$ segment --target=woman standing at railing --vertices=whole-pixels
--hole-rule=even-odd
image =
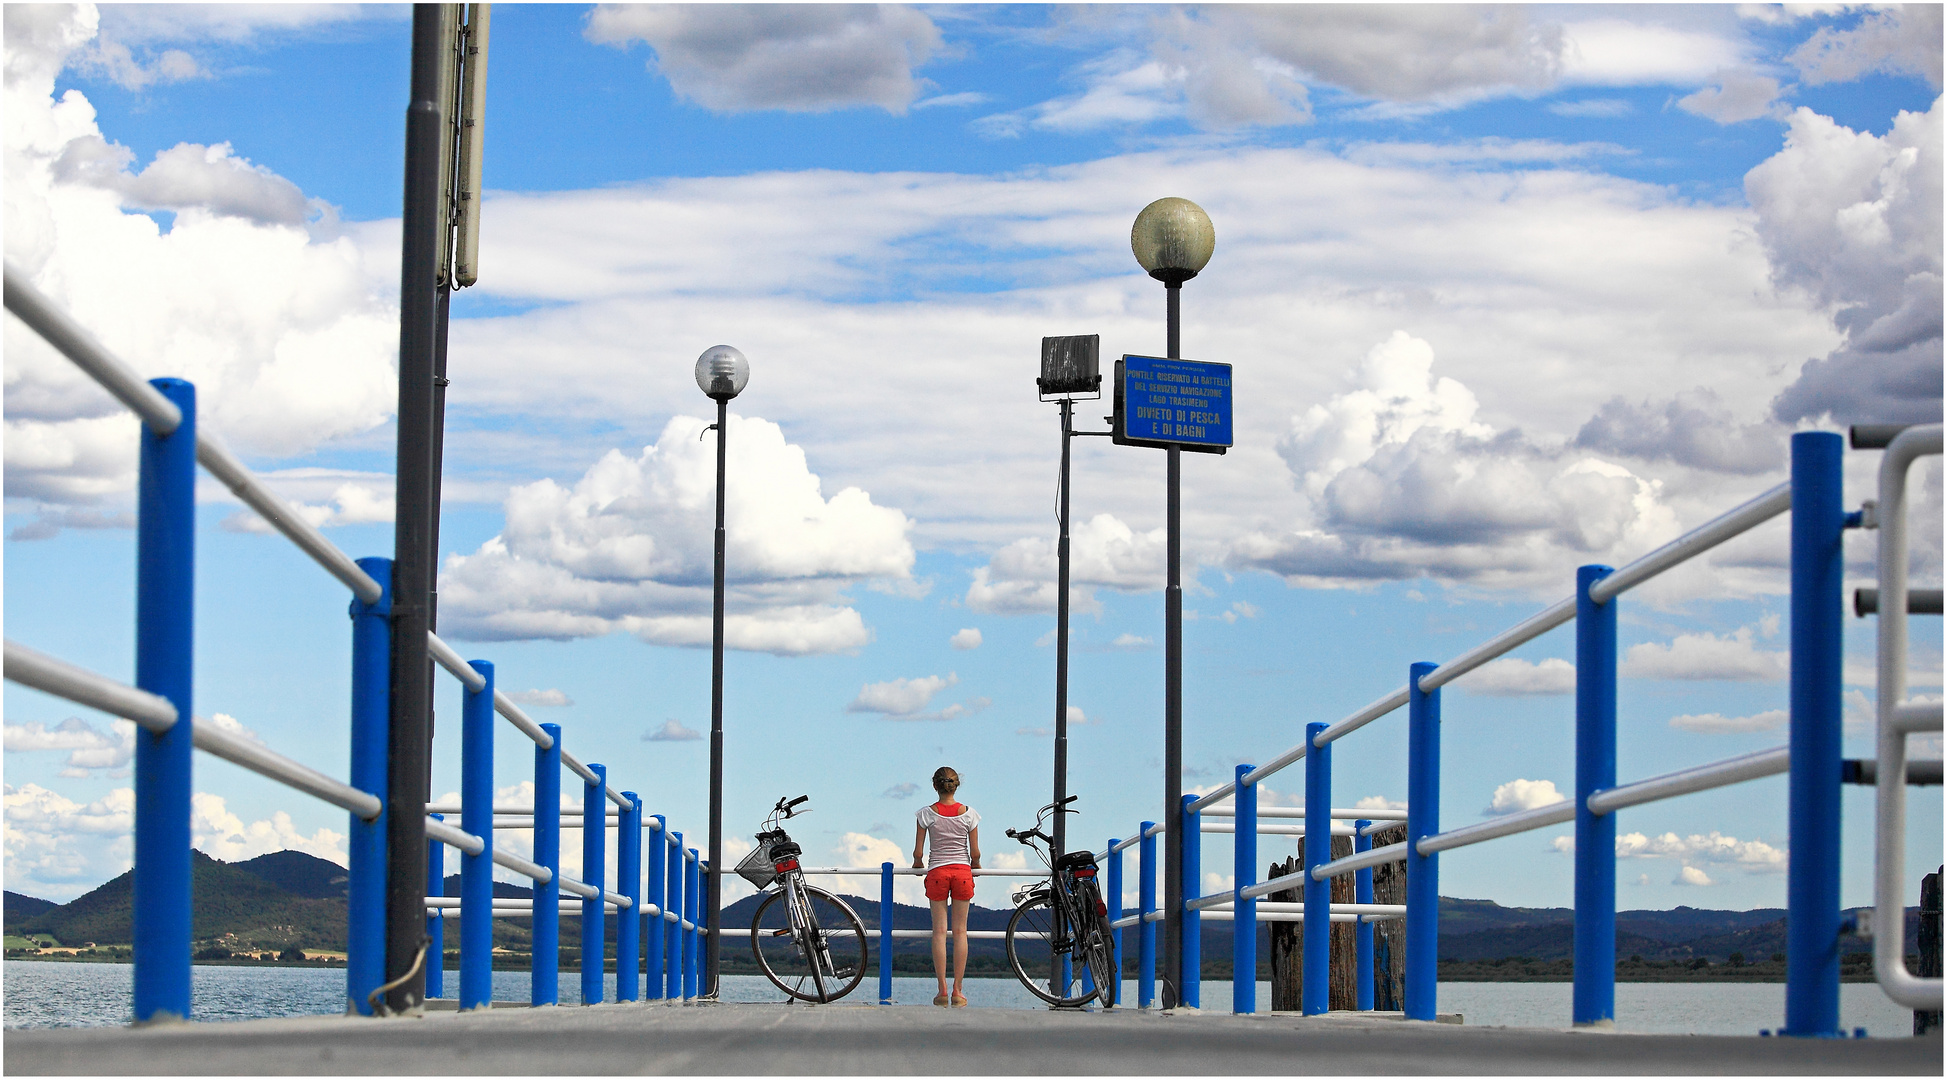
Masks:
[[[974,890],[972,870],[979,867],[978,813],[955,799],[960,780],[956,770],[941,766],[931,779],[939,800],[918,810],[913,868],[928,866],[924,887],[932,912],[932,955],[940,989],[932,1004],[943,1007],[965,1008],[964,982],[968,951],[968,921]],[[951,994],[946,976],[946,942],[949,899],[952,904],[954,939],[954,968]],[[930,866],[925,860],[930,848]]]

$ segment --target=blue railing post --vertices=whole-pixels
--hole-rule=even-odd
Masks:
[[[135,1022],[187,1020],[191,1009],[191,860],[192,726],[196,406],[195,388],[184,380],[163,377],[150,383],[181,410],[181,424],[166,437],[142,425],[138,489],[136,633],[136,685],[169,700],[177,711],[176,723],[160,735],[138,728],[135,738],[135,818],[133,852],[133,1004]]]
[[[879,1004],[892,1005],[894,902],[894,863],[884,861],[881,868],[879,930]]]
[[[1141,917],[1138,923],[1138,1006],[1144,1010],[1155,1006],[1156,952],[1156,925],[1149,917],[1156,909],[1156,845],[1152,821],[1139,822],[1138,865],[1138,912]]]
[[[1831,1038],[1839,1034],[1840,818],[1843,530],[1842,437],[1832,432],[1801,432],[1792,437],[1790,652],[1790,768],[1788,792],[1786,1035]],[[1878,930],[1898,934],[1898,927]]]
[[[1323,1015],[1329,1011],[1331,939],[1331,881],[1315,879],[1312,870],[1331,861],[1332,842],[1331,791],[1331,745],[1317,746],[1316,737],[1329,726],[1321,722],[1306,725],[1306,822],[1303,901],[1304,905],[1302,980],[1302,1012],[1307,1015]]]
[[[1192,1008],[1200,1008],[1201,955],[1200,913],[1187,907],[1188,900],[1202,896],[1200,813],[1191,812],[1188,808],[1198,797],[1187,794],[1182,797],[1183,812],[1180,816],[1183,826],[1181,895],[1186,906],[1181,913],[1182,923],[1181,970],[1184,985],[1179,988],[1179,1004]]]
[[[596,782],[584,784],[582,833],[583,837],[582,873],[584,883],[597,890],[594,898],[583,897],[581,908],[581,941],[580,964],[582,1003],[588,1005],[600,1003],[604,998],[605,938],[606,905],[603,896],[606,880],[605,853],[607,803],[605,765],[591,763],[588,767],[596,776]]]
[[[642,879],[641,868],[641,800],[634,792],[625,791],[621,794],[631,804],[618,815],[617,840],[617,892],[630,897],[628,908],[618,910],[616,943],[617,985],[616,1001],[634,1001],[640,998],[639,982]]]
[[[427,916],[426,999],[444,998],[444,935],[445,909],[441,908]],[[428,840],[428,895],[441,897],[445,896],[445,843],[439,840]],[[358,1001],[363,1007],[362,1012],[370,1014],[369,997]],[[366,992],[367,996],[383,982],[382,968],[379,978]],[[431,814],[430,818],[443,822],[446,816],[442,814]]]
[[[647,845],[649,855],[646,897],[658,910],[647,927],[645,942],[648,1000],[664,999],[665,915],[668,908],[667,879],[665,856],[668,844],[666,817],[654,814],[654,838]]]
[[[1257,847],[1257,788],[1244,782],[1253,765],[1240,764],[1235,767],[1234,897],[1233,902],[1233,1014],[1251,1014],[1255,1012],[1256,996],[1256,942],[1257,936],[1256,899],[1245,899],[1241,890],[1256,883]]]
[[[1357,970],[1356,1008],[1361,1011],[1373,1011],[1375,1007],[1374,927],[1368,915],[1360,915],[1356,924],[1356,939],[1355,946]],[[1355,902],[1364,905],[1375,903],[1373,869],[1367,868],[1355,872]],[[1359,820],[1354,823],[1355,834],[1354,843],[1355,853],[1369,851],[1373,845],[1368,831],[1372,824],[1370,820]]]
[[[459,1011],[492,1007],[493,823],[493,785],[494,665],[487,661],[473,660],[468,665],[485,680],[482,690],[464,690],[462,717],[462,829],[483,841],[483,849],[478,855],[462,853],[461,952],[458,1003]]]
[[[1572,1020],[1576,1026],[1614,1027],[1615,922],[1615,816],[1591,814],[1586,802],[1593,793],[1616,785],[1616,603],[1597,603],[1588,595],[1591,587],[1614,571],[1609,566],[1589,565],[1578,568],[1576,594],[1576,823],[1574,949]]]
[[[1438,665],[1420,661],[1409,666],[1409,742],[1407,896],[1405,959],[1404,1012],[1407,1019],[1433,1021],[1437,1014],[1438,910],[1438,854],[1420,855],[1418,840],[1439,832],[1440,762],[1440,691],[1423,692],[1419,680]]]
[[[668,852],[666,892],[669,914],[663,928],[666,938],[666,998],[674,1000],[683,998],[684,957],[682,925],[688,896],[686,862],[681,833],[666,833],[666,847]]]
[[[562,746],[560,725],[545,723],[540,726],[550,739],[550,747],[535,749],[534,810],[534,862],[549,869],[554,877],[544,885],[537,883],[533,895],[531,958],[531,1005],[538,1006],[559,1004],[560,821],[561,817],[560,779]]]
[[[352,623],[352,685],[349,783],[383,801],[387,795],[391,644],[391,559],[373,557],[357,560],[357,565],[381,587],[380,599],[370,604],[353,597],[349,612]],[[346,984],[348,1003],[359,1015],[371,1015],[370,993],[384,982],[385,927],[386,817],[383,811],[369,823],[355,814],[348,814],[348,916]],[[437,967],[428,967],[428,996],[433,996],[431,977]],[[429,933],[436,932],[437,918],[429,922]]]
[[[1123,888],[1123,851],[1116,849],[1120,839],[1112,837],[1107,841],[1108,875],[1107,899],[1110,909],[1111,935],[1113,962],[1118,984],[1115,995],[1118,1004],[1123,1004],[1120,984],[1123,980],[1123,928],[1112,925],[1126,916]]]
[[[687,849],[685,861],[685,916],[690,925],[683,934],[684,948],[684,996],[686,1000],[696,999],[698,990],[698,931],[700,927],[701,909],[700,887],[701,873],[700,857],[697,849]]]

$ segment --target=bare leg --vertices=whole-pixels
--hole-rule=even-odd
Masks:
[[[964,981],[969,949],[968,924],[970,913],[970,900],[953,900],[954,961],[954,994],[964,994]],[[943,944],[942,936],[936,930],[935,941]]]
[[[932,922],[932,955],[939,986],[938,994],[943,995],[948,993],[946,946],[948,902],[944,900],[930,901]],[[964,942],[959,966],[964,967]]]

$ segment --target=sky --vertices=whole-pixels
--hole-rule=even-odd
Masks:
[[[753,374],[729,421],[726,856],[736,859],[778,795],[812,796],[794,832],[815,864],[903,863],[935,767],[958,769],[991,866],[1027,865],[1002,830],[1028,824],[1051,792],[1058,413],[1033,392],[1042,335],[1100,334],[1104,358],[1163,351],[1163,294],[1129,253],[1129,223],[1153,198],[1192,198],[1215,223],[1215,257],[1182,294],[1184,355],[1234,366],[1235,447],[1184,461],[1185,782],[1205,791],[1404,683],[1409,663],[1447,660],[1571,593],[1578,565],[1621,565],[1786,479],[1792,432],[1942,417],[1940,6],[495,6],[489,56],[479,283],[454,297],[440,550],[440,632],[588,760],[698,844],[706,830],[713,445],[693,360],[719,342],[746,352]],[[6,6],[5,256],[142,373],[194,380],[202,421],[353,557],[391,554],[400,208],[410,26],[401,6]],[[6,637],[132,681],[134,420],[12,318],[5,331]],[[1125,836],[1161,810],[1164,460],[1155,450],[1075,440],[1070,759],[1077,844]],[[1634,780],[1784,743],[1789,622],[1784,518],[1620,598],[1619,778]],[[346,773],[350,643],[344,590],[205,477],[198,514],[196,713],[334,775]],[[10,684],[4,692],[6,888],[66,901],[129,866],[131,726]],[[1557,630],[1445,689],[1441,822],[1459,826],[1554,801],[1574,789],[1572,630]],[[1788,847],[1783,776],[1624,811],[1618,825],[1620,907],[1783,907]],[[343,861],[345,814],[203,755],[195,772],[195,843],[225,860],[288,847]],[[1559,827],[1444,854],[1442,893],[1524,905],[1571,904],[1570,829]],[[1406,796],[1405,715],[1396,712],[1334,745],[1335,805],[1400,806]],[[1871,757],[1874,622],[1846,619],[1845,753]],[[1870,902],[1872,791],[1844,792],[1843,903]],[[1914,581],[1941,581],[1941,471],[1936,458],[1915,476]],[[1908,894],[1942,854],[1938,788],[1912,790]],[[457,686],[439,677],[433,792],[458,791]],[[507,801],[532,798],[529,744],[503,725],[495,779]],[[1940,622],[1913,623],[1914,691],[1941,692]],[[1877,453],[1846,455],[1847,505],[1873,497]],[[1230,837],[1204,840],[1205,889],[1229,886]],[[1873,536],[1848,537],[1847,588],[1871,580]],[[1300,802],[1297,769],[1266,781],[1267,802]]]

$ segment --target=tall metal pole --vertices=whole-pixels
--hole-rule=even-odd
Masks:
[[[1059,807],[1067,795],[1067,700],[1068,696],[1070,545],[1070,453],[1073,402],[1064,397],[1060,402],[1061,442],[1058,517],[1058,618],[1056,648],[1056,686],[1054,734],[1054,801],[1058,806],[1053,823],[1053,848],[1056,855],[1065,854],[1065,815]]]
[[[723,779],[723,705],[725,629],[725,510],[727,463],[727,398],[717,399],[717,465],[713,618],[712,707],[707,893],[707,939],[705,947],[704,997],[716,997],[718,986],[720,943]]]
[[[442,18],[438,5],[420,4],[414,7],[411,94],[407,115],[403,224],[393,607],[392,691],[387,788],[386,979],[397,983],[386,995],[387,1008],[394,1013],[419,1011],[424,999],[424,898],[426,894],[424,807],[428,789],[428,721],[431,693],[427,640],[432,572],[433,367],[438,330],[437,277],[440,246],[446,231],[440,213],[440,127],[439,78]]]
[[[1166,986],[1177,998],[1168,1005],[1181,1001],[1186,978],[1181,966],[1184,953],[1182,916],[1184,835],[1182,824],[1182,593],[1180,573],[1180,479],[1181,449],[1173,444],[1167,450],[1167,504],[1166,508],[1167,578],[1165,597],[1165,737],[1164,760],[1165,866],[1164,963]],[[1180,359],[1180,280],[1165,282],[1167,303],[1166,326],[1168,359]]]

